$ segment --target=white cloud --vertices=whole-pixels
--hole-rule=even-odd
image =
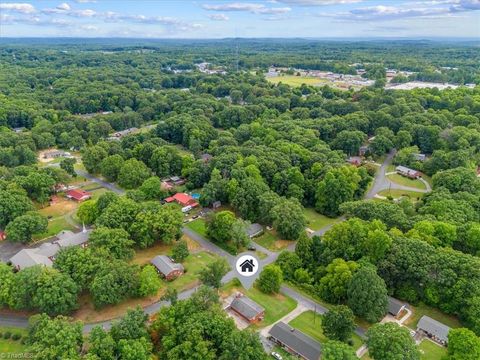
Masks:
[[[33,13],[36,11],[33,5],[26,3],[0,3],[0,9],[27,14]]]
[[[100,29],[96,26],[91,24],[86,24],[79,27],[82,29],[88,31],[97,31]]]
[[[202,8],[209,11],[241,11],[248,12],[256,14],[280,14],[289,12],[292,9],[288,7],[267,7],[263,4],[251,3],[230,3],[226,4],[221,4],[217,5],[203,4]]]
[[[316,6],[337,5],[345,4],[358,3],[363,1],[365,0],[275,0],[276,3],[285,3],[290,5],[307,6]]]
[[[75,2],[80,3],[95,3],[98,1],[96,0],[74,0]]]
[[[229,17],[226,15],[221,13],[219,14],[211,14],[207,16],[212,20],[217,21],[225,21],[229,20]]]
[[[56,8],[56,9],[64,11],[67,11],[71,9],[70,5],[67,3],[63,3],[59,4]]]
[[[96,14],[98,13],[93,10],[89,9],[86,9],[82,10],[77,10],[71,11],[67,14],[70,16],[77,17],[92,17],[98,15]]]

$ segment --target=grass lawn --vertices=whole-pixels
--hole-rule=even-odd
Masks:
[[[187,227],[192,230],[201,235],[204,237],[207,237],[206,221],[203,219],[200,218],[188,223],[186,226]]]
[[[33,236],[33,240],[36,241],[44,239],[53,236],[57,235],[59,233],[63,230],[74,230],[75,228],[71,225],[62,217],[54,219],[53,219],[48,222],[48,226],[46,231],[42,233],[36,234]]]
[[[398,174],[394,174],[386,176],[390,179],[390,180],[400,185],[406,186],[418,189],[425,190],[425,186],[420,180],[416,179],[412,179],[402,176]]]
[[[445,356],[447,355],[447,350],[446,348],[436,344],[430,340],[424,339],[418,346],[419,352],[420,350],[421,355],[420,359],[423,360],[436,360],[441,359]]]
[[[292,241],[284,240],[282,240],[274,230],[270,231],[266,230],[262,235],[253,239],[253,241],[266,248],[273,251],[279,251],[285,248],[290,244],[292,243]]]
[[[102,195],[109,191],[108,189],[104,188],[99,188],[99,189],[91,191],[92,195],[92,199],[97,199]]]
[[[255,287],[253,287],[247,290],[242,287],[237,278],[219,288],[224,299],[234,292],[242,292],[260,305],[265,309],[265,317],[263,321],[255,326],[259,327],[263,327],[271,324],[277,321],[295,309],[298,303],[293,299],[282,294],[265,294]]]
[[[9,327],[0,326],[0,332],[3,336],[0,336],[0,358],[5,358],[2,355],[8,353],[18,354],[27,352],[27,346],[21,344],[21,339],[15,341],[12,339],[4,339],[3,334],[8,331],[12,334],[21,334],[23,339],[27,334],[27,330]],[[4,355],[6,359],[10,357]],[[11,357],[12,359],[16,357]]]
[[[198,273],[209,264],[215,261],[219,256],[206,251],[201,251],[201,252],[190,254],[187,258],[183,263],[186,271],[183,275],[174,280],[170,282],[165,281],[166,286],[170,288],[175,289],[179,292],[192,288],[199,284],[200,282]]]
[[[92,182],[86,185],[81,187],[83,189],[81,190],[89,191],[96,190],[103,187],[99,184],[94,182]]]
[[[337,221],[338,220],[334,218],[330,218],[316,212],[314,209],[310,208],[305,208],[304,210],[304,214],[307,220],[307,226],[311,229],[316,231]]]
[[[281,355],[283,360],[298,360],[298,357],[292,355],[282,348],[278,346],[273,346],[275,347],[271,350]],[[270,358],[273,359],[273,357]]]
[[[50,216],[56,218],[64,215],[74,210],[78,207],[78,203],[74,201],[63,198],[59,196],[59,200],[52,205],[39,209],[39,213],[47,217]]]
[[[413,329],[416,329],[417,324],[420,318],[424,315],[426,315],[452,328],[458,328],[462,326],[459,320],[454,316],[446,314],[437,309],[428,306],[424,304],[420,304],[417,306],[410,305],[413,313],[406,321],[404,324]]]
[[[329,340],[324,334],[321,326],[322,316],[314,313],[315,312],[310,310],[304,312],[289,322],[289,325],[299,330],[315,339],[321,343],[323,343]],[[357,349],[361,346],[363,342],[359,336],[354,333],[352,337],[353,343],[353,348]]]
[[[402,197],[407,197],[415,200],[420,198],[424,196],[425,194],[423,193],[411,191],[392,189],[388,190],[387,188],[387,190],[383,190],[378,193],[378,195],[387,197],[390,196],[394,198],[395,199]]]
[[[321,86],[328,82],[326,80],[316,77],[312,77],[289,75],[283,75],[285,76],[269,77],[268,76],[267,80],[272,83],[277,84],[281,82],[294,87],[299,86],[303,84],[315,86]]]

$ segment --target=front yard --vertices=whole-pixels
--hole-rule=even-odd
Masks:
[[[390,174],[392,175],[387,175],[388,179],[392,180],[391,181],[400,185],[406,186],[417,189],[424,190],[426,189],[425,185],[420,180],[416,179],[412,179],[402,176],[398,174]]]
[[[317,213],[314,209],[310,208],[305,208],[304,210],[304,214],[307,220],[307,227],[315,231],[319,230],[323,228],[336,222],[338,220],[335,218],[330,218],[324,215]]]
[[[23,338],[27,336],[27,330],[9,327],[0,326],[0,359],[6,358],[4,359],[28,358],[26,357],[20,357],[28,352],[27,346],[21,343]],[[14,334],[18,334],[22,336],[22,339],[15,340],[10,337],[9,339],[5,339],[3,335],[8,332],[13,336]]]
[[[286,240],[282,240],[274,230],[265,230],[265,232],[260,236],[253,239],[253,241],[266,248],[272,251],[279,251],[284,249],[289,246],[293,242]]]
[[[206,223],[204,219],[200,218],[190,222],[185,226],[190,229],[204,237],[207,238],[207,234]]]
[[[321,343],[323,343],[329,340],[323,333],[321,325],[322,320],[322,316],[313,311],[309,310],[304,312],[289,322],[289,325],[301,331],[307,335],[310,336]],[[353,334],[352,338],[353,344],[353,349],[358,349],[363,343],[362,339],[357,335]]]

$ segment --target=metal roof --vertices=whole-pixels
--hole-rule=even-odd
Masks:
[[[406,303],[400,301],[392,297],[388,297],[388,312],[391,314],[396,316],[402,309],[402,308],[406,306]]]
[[[270,329],[269,334],[274,338],[308,360],[319,360],[321,353],[321,344],[300,331],[291,327],[283,322],[278,322]]]
[[[56,236],[60,239],[55,242],[55,243],[59,245],[61,248],[65,247],[82,245],[88,241],[91,230],[86,230],[76,233],[74,233],[70,231],[66,231],[59,234]]]
[[[429,317],[424,315],[418,322],[417,329],[422,330],[425,332],[434,336],[440,340],[447,342],[448,340],[448,334],[451,328]]]
[[[155,266],[162,274],[166,276],[172,272],[173,271],[178,270],[182,270],[183,272],[184,268],[183,265],[178,263],[173,262],[168,256],[164,255],[158,255],[151,260],[151,264]]]
[[[259,314],[264,312],[264,308],[263,308],[255,302],[249,298],[245,296],[239,296],[234,299],[231,304],[231,308],[238,312],[243,316],[248,319],[252,319]]]
[[[262,232],[263,231],[263,227],[262,225],[257,223],[252,223],[246,230],[246,232],[249,237],[253,237]]]
[[[11,258],[10,257],[10,262],[16,267],[20,269],[31,267],[37,265],[44,265],[48,267],[51,267],[53,263],[47,256],[41,255],[36,253],[37,249],[23,249]]]

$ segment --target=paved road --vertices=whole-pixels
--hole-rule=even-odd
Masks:
[[[118,187],[114,184],[110,183],[92,175],[85,171],[84,170],[76,169],[75,172],[79,175],[86,178],[87,179],[96,183],[109,190],[118,194],[124,194],[125,192],[124,190]]]

